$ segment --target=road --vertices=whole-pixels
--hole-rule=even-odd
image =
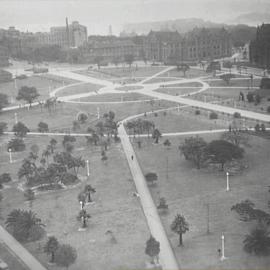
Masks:
[[[42,265],[41,265],[39,261],[29,253],[27,249],[26,249],[12,236],[1,226],[0,227],[0,240],[4,242],[8,247],[9,249],[13,251],[16,256],[21,259],[24,264],[31,270],[48,270]]]

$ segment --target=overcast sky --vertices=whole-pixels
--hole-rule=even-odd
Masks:
[[[171,19],[196,17],[217,22],[227,22],[241,14],[252,12],[270,12],[270,0],[0,0],[0,28],[6,28],[12,25],[21,30],[38,31],[48,31],[51,25],[64,25],[66,16],[70,21],[77,20],[88,27],[88,34],[108,34],[108,28],[111,24],[114,34],[118,34],[123,24],[130,22],[138,22],[164,20]]]

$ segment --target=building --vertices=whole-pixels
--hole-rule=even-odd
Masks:
[[[176,31],[175,32],[167,31],[150,31],[145,40],[144,49],[145,55],[148,60],[156,61],[161,62],[166,62],[171,58],[181,58],[181,38],[180,34]]]
[[[88,41],[88,45],[83,48],[83,53],[87,58],[89,62],[94,62],[97,57],[102,58],[102,61],[107,62],[115,62],[113,63],[124,61],[125,55],[133,55],[134,59],[138,59],[140,52],[140,46],[135,43],[131,38],[121,38],[114,36],[89,36]]]
[[[262,24],[261,26],[257,27],[256,39],[250,42],[250,51],[249,53],[250,57],[250,62],[262,68],[265,68],[270,69],[270,24]]]
[[[185,35],[182,43],[183,49],[183,60],[189,62],[207,60],[211,60],[218,59],[231,56],[232,52],[232,41],[230,36],[228,32],[223,28],[195,28],[190,32]]]
[[[144,47],[146,56],[148,60],[163,62],[169,64],[173,64],[177,62],[191,62],[205,60],[211,60],[231,56],[232,50],[232,44],[230,36],[224,28],[204,29],[206,28],[195,28],[194,30],[182,36],[176,31],[151,31],[146,38],[145,46]]]
[[[83,44],[87,42],[87,28],[84,26],[79,24],[79,22],[75,21],[70,24],[70,26],[66,20],[66,26],[55,27],[51,27],[50,31],[49,36],[44,36],[44,35],[40,38],[45,38],[48,43],[49,41],[49,45],[58,45],[62,47],[79,47],[83,45]]]
[[[9,58],[8,49],[6,47],[2,46],[0,46],[0,67],[4,67],[9,65]]]

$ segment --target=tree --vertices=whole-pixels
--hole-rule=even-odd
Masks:
[[[20,138],[15,138],[9,141],[7,146],[7,150],[11,149],[12,152],[17,152],[24,151],[25,149],[25,145],[24,141]]]
[[[186,138],[183,144],[179,146],[179,148],[182,153],[185,157],[186,160],[190,160],[191,161],[196,165],[197,169],[200,169],[202,164],[206,159],[205,148],[206,150],[207,144],[202,137],[195,136],[197,137],[192,137]]]
[[[94,58],[94,62],[97,64],[98,68],[99,70],[100,68],[100,66],[103,60],[104,60],[103,56],[97,56]]]
[[[250,92],[246,95],[246,97],[247,99],[249,103],[255,102],[254,101],[254,94]]]
[[[0,175],[0,189],[3,188],[3,184],[10,182],[12,180],[10,174],[8,173],[4,173]]]
[[[32,207],[32,204],[35,198],[35,193],[32,189],[28,188],[30,189],[26,189],[24,193],[24,197],[25,197],[28,202],[29,200],[29,206]]]
[[[77,197],[80,204],[82,204],[82,209],[84,207],[86,200],[86,196],[85,192],[81,192],[77,195],[79,196]]]
[[[8,96],[5,94],[0,93],[0,112],[7,104],[8,106]]]
[[[243,242],[244,244],[244,250],[249,253],[253,253],[258,256],[266,256],[270,254],[270,232],[268,228],[268,227],[263,224],[258,224],[256,227],[251,230],[250,234],[246,236]]]
[[[31,237],[31,233],[36,229],[43,229],[41,228],[45,225],[41,223],[41,219],[37,217],[35,213],[30,210],[30,211],[18,209],[15,209],[10,212],[5,222],[5,224],[7,228],[16,239],[20,241],[25,241],[30,239]],[[41,233],[39,236],[42,237]]]
[[[131,66],[134,61],[134,55],[132,54],[128,54],[124,55],[124,60],[129,66],[130,69],[131,67]]]
[[[156,173],[150,172],[146,174],[145,173],[145,178],[147,182],[150,182],[153,186],[154,181],[157,181],[158,179],[158,177]]]
[[[82,112],[78,114],[77,119],[81,124],[83,124],[87,121],[88,117],[89,116],[85,113]]]
[[[227,161],[231,161],[233,159],[239,159],[243,157],[244,151],[243,149],[227,141],[221,140],[215,140],[211,142],[210,142],[206,148],[206,152],[211,161],[217,163],[221,164],[221,170],[224,170],[224,165]]]
[[[0,122],[0,135],[2,135],[7,128],[7,123],[3,122]]]
[[[48,124],[44,122],[39,122],[38,127],[38,131],[44,133],[44,132],[48,132],[49,131]]]
[[[242,145],[246,146],[250,145],[248,143],[249,138],[247,134],[247,133],[244,132],[239,130],[234,130],[234,129],[228,132],[223,133],[221,137],[221,140],[224,140],[234,144],[235,146],[239,146]]]
[[[35,99],[39,96],[40,96],[35,87],[22,86],[19,90],[18,94],[16,98],[18,100],[24,100],[30,104],[30,108]]]
[[[151,264],[155,264],[155,258],[156,258],[158,262],[158,256],[160,252],[160,243],[151,235],[149,239],[147,240],[146,245],[145,253],[149,256],[151,257]]]
[[[234,75],[230,73],[228,73],[220,75],[220,78],[225,82],[226,82],[227,85],[229,85],[231,79],[234,78]]]
[[[182,71],[183,72],[183,76],[186,77],[186,72],[190,69],[189,65],[185,64],[179,64],[178,62],[177,67],[177,71]]]
[[[91,193],[95,193],[97,191],[89,184],[85,186],[84,191],[87,195],[88,201],[88,202],[92,202],[91,195]]]
[[[166,139],[163,144],[165,146],[168,148],[171,146],[171,141],[170,143],[169,139]]]
[[[189,224],[186,222],[185,217],[179,214],[177,214],[174,220],[171,225],[171,230],[179,235],[179,246],[182,246],[183,244],[183,242],[182,235],[188,231],[189,231]]]
[[[55,261],[58,266],[66,267],[68,270],[68,267],[76,261],[77,257],[77,253],[75,249],[69,245],[65,244],[61,245],[60,245],[55,254]]]
[[[25,137],[28,132],[30,131],[22,122],[18,122],[18,123],[14,125],[12,130],[18,138],[19,137]]]
[[[162,135],[158,129],[154,129],[153,133],[152,134],[152,138],[155,139],[155,143],[158,144],[159,143],[159,139]]]
[[[77,219],[82,221],[82,228],[86,228],[87,224],[86,225],[87,220],[91,217],[90,214],[87,213],[85,209],[82,209],[79,213],[78,217],[77,218]]]
[[[46,252],[46,253],[51,255],[51,259],[50,262],[53,263],[55,259],[55,253],[59,247],[59,243],[56,237],[52,236],[50,236],[47,241],[44,247],[44,252]]]
[[[55,139],[51,139],[50,142],[49,146],[50,145],[49,149],[50,147],[51,153],[54,153],[55,148],[56,150],[57,141]]]

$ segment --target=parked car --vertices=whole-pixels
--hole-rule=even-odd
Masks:
[[[17,75],[15,78],[20,80],[25,79],[28,77],[24,74],[20,74],[22,75]]]

